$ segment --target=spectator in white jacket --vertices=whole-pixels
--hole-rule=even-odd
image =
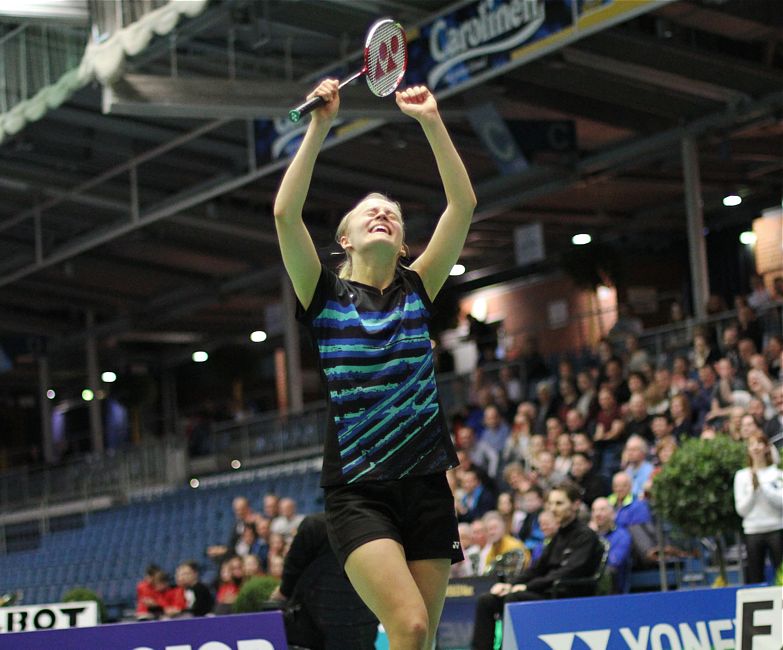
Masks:
[[[745,580],[747,584],[764,582],[764,565],[768,554],[776,571],[783,561],[783,470],[773,464],[770,445],[767,437],[762,432],[756,432],[749,437],[746,442],[748,453],[748,466],[738,471],[734,479],[734,491],[735,507],[742,520],[747,552],[747,563]]]

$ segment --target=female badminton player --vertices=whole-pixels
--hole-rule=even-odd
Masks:
[[[298,300],[297,317],[308,329],[317,345],[329,409],[322,478],[330,543],[359,595],[384,625],[392,650],[419,650],[431,648],[443,606],[451,562],[462,561],[453,498],[444,473],[458,463],[437,394],[428,324],[433,301],[460,255],[477,201],[467,172],[441,118],[435,98],[426,87],[416,86],[395,94],[400,111],[418,121],[433,152],[446,198],[446,207],[424,252],[407,267],[399,261],[405,253],[404,228],[400,206],[381,194],[368,194],[344,216],[337,229],[337,240],[347,256],[338,275],[321,264],[301,215],[318,153],[339,108],[338,81],[327,78],[309,96],[321,96],[327,103],[314,111],[302,143],[284,175],[275,201],[274,215],[283,261]]]

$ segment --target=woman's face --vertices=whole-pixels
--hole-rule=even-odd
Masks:
[[[747,445],[748,451],[751,457],[755,459],[758,458],[764,458],[767,450],[767,446],[764,441],[759,438],[755,436],[748,440]]]
[[[402,218],[396,205],[392,203],[379,198],[370,198],[360,203],[350,218],[345,232],[340,238],[340,244],[347,252],[371,250],[392,251],[395,255],[401,252],[403,244],[403,229]]]

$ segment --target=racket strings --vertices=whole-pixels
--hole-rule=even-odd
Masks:
[[[398,86],[405,71],[407,59],[405,37],[402,28],[396,23],[388,23],[378,27],[369,40],[367,47],[367,82],[371,91],[378,96],[386,96],[392,93]]]

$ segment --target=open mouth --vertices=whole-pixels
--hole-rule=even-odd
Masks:
[[[391,234],[390,231],[388,227],[381,224],[376,224],[378,225],[373,226],[370,231],[372,233],[382,232],[388,235]]]

